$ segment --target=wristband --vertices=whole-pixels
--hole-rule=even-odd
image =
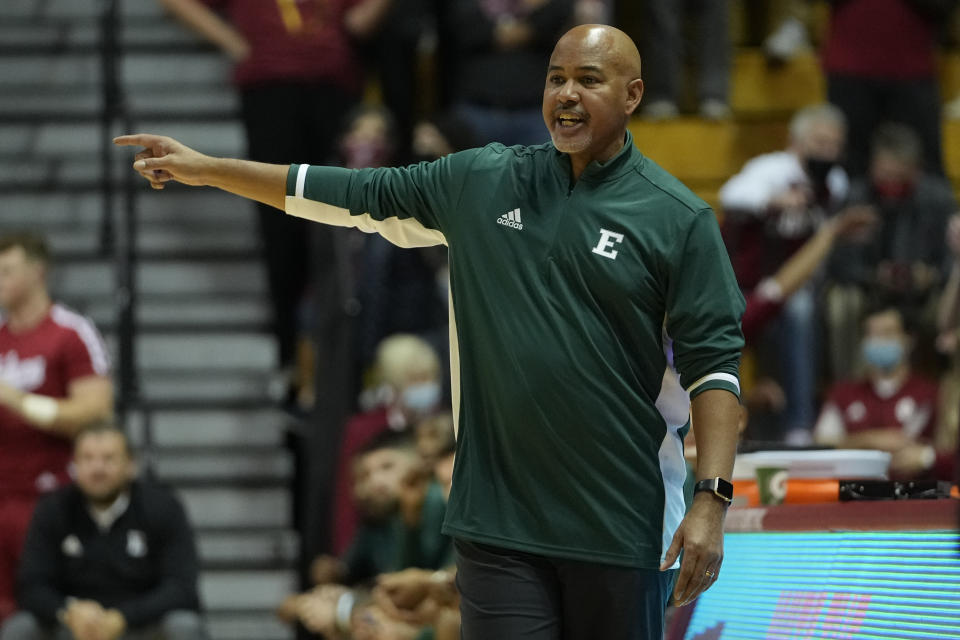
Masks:
[[[51,427],[57,417],[59,410],[59,405],[56,399],[46,396],[31,394],[27,394],[22,399],[20,405],[22,414],[28,419],[43,429]]]
[[[338,630],[345,632],[349,632],[351,625],[350,619],[352,611],[356,599],[353,591],[347,591],[339,597],[336,607],[336,615],[335,624]]]

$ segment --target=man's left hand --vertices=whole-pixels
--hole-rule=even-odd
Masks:
[[[712,585],[718,577],[723,557],[723,524],[726,510],[726,506],[717,498],[708,493],[699,493],[695,497],[691,508],[678,527],[660,570],[667,570],[673,565],[682,550],[683,556],[679,573],[674,590],[674,603],[678,606],[683,606],[691,602]]]

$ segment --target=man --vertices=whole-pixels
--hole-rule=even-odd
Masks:
[[[802,108],[792,119],[789,128],[789,145],[785,150],[757,156],[746,163],[739,173],[724,184],[718,195],[725,214],[724,233],[740,285],[746,290],[754,290],[763,276],[775,271],[816,232],[819,225],[844,204],[849,188],[847,175],[839,165],[845,142],[846,123],[842,113],[830,104]],[[808,443],[815,416],[816,354],[815,297],[812,286],[801,288],[785,301],[783,312],[778,320],[779,334],[776,339],[783,357],[776,365],[781,369],[777,374],[786,392],[786,410],[778,433],[766,434],[768,440],[783,438],[798,444]]]
[[[879,293],[883,298],[905,308],[921,309],[920,335],[933,335],[933,307],[946,274],[949,258],[946,241],[948,219],[959,209],[950,184],[943,178],[924,170],[922,141],[910,127],[898,124],[887,124],[880,127],[873,136],[868,177],[853,182],[849,202],[869,206],[878,211],[879,225],[863,242],[840,242],[828,265],[828,273],[834,286],[828,299],[831,345],[855,347],[859,341],[858,329],[866,299]],[[851,367],[837,373],[847,376],[851,375]],[[855,360],[856,353],[847,353],[848,360]]]
[[[543,115],[553,143],[523,148],[495,144],[404,169],[349,170],[301,165],[275,166],[206,157],[171,139],[149,135],[122,136],[117,144],[146,146],[133,166],[159,190],[170,180],[216,186],[314,220],[378,231],[395,243],[411,246],[442,243],[450,248],[452,388],[458,434],[457,460],[443,531],[455,539],[464,638],[661,638],[664,609],[675,577],[674,601],[686,604],[714,582],[721,564],[724,513],[736,443],[741,298],[711,209],[636,149],[626,127],[643,94],[639,54],[628,36],[612,27],[584,24],[564,34],[551,55],[543,97]],[[669,429],[654,405],[667,364],[660,340],[663,325],[672,339],[682,383],[691,394],[693,419],[701,439],[697,477],[720,492],[701,490],[683,518],[681,429]],[[673,571],[681,548],[685,555],[678,574]]]
[[[892,453],[890,473],[900,479],[933,478],[952,480],[953,446],[938,451],[933,445],[936,440],[938,388],[936,384],[914,373],[909,362],[914,339],[907,329],[902,312],[892,307],[882,307],[867,315],[864,321],[864,337],[861,343],[861,353],[866,369],[865,379],[840,382],[831,389],[815,429],[815,437],[818,444],[849,448],[877,449]]]
[[[8,620],[0,633],[1,640],[39,640],[69,638],[76,640],[132,640],[161,638],[165,640],[200,640],[203,636],[198,610],[196,553],[192,533],[181,505],[172,494],[155,486],[134,481],[135,466],[125,434],[107,424],[86,429],[76,437],[74,459],[77,482],[45,497],[39,502],[26,540],[18,582],[20,612]]]
[[[113,395],[107,352],[100,335],[90,321],[61,305],[52,303],[45,281],[50,258],[43,239],[33,234],[14,234],[0,237],[0,409],[0,621],[14,609],[14,583],[21,546],[38,495],[66,482],[71,450],[70,439],[80,429],[112,415]]]

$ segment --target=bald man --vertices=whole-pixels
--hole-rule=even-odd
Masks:
[[[671,594],[678,605],[691,601],[716,579],[722,558],[722,531],[736,442],[742,300],[711,208],[637,150],[626,126],[643,95],[639,55],[630,37],[611,27],[586,24],[563,35],[551,55],[543,95],[543,114],[553,142],[529,147],[488,146],[405,168],[355,170],[305,165],[273,166],[204,156],[171,139],[150,135],[122,136],[117,144],[144,146],[133,166],[159,190],[169,181],[213,186],[272,205],[292,216],[378,233],[400,246],[447,245],[450,253],[452,387],[458,437],[455,469],[444,531],[455,539],[464,639],[662,639],[664,610]],[[663,414],[657,408],[666,362],[662,333],[669,335],[676,369],[693,402]],[[699,491],[685,516],[682,489],[685,473],[682,448],[690,407],[697,430]]]

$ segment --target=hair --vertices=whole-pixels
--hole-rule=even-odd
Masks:
[[[416,455],[416,443],[412,433],[409,431],[396,431],[388,429],[365,444],[355,455],[355,460],[369,453],[376,451],[385,449],[409,452]]]
[[[881,152],[890,154],[902,162],[916,166],[920,165],[923,154],[923,147],[921,139],[912,128],[906,125],[897,123],[886,123],[877,128],[871,140],[871,150],[874,155]]]
[[[795,113],[789,124],[789,133],[791,140],[796,141],[805,138],[812,125],[819,122],[825,122],[833,124],[846,131],[847,120],[842,111],[837,107],[828,103],[824,103],[806,107]]]
[[[46,241],[40,234],[24,231],[7,233],[0,236],[0,254],[15,248],[21,248],[24,252],[29,260],[41,263],[48,266],[50,262],[50,253]]]
[[[134,457],[134,452],[129,439],[126,433],[114,423],[110,421],[101,421],[85,427],[77,433],[74,439],[74,449],[76,450],[82,440],[87,437],[107,434],[118,436],[123,443],[124,450],[130,459]]]
[[[376,358],[376,367],[381,380],[395,388],[402,386],[411,372],[426,372],[438,377],[441,369],[439,358],[431,345],[421,338],[411,334],[396,334],[383,339],[377,347]]]
[[[887,299],[880,298],[870,302],[864,311],[862,318],[862,325],[865,332],[867,321],[872,317],[890,312],[897,314],[899,318],[904,333],[908,335],[914,335],[917,325],[912,313],[905,307]]]

